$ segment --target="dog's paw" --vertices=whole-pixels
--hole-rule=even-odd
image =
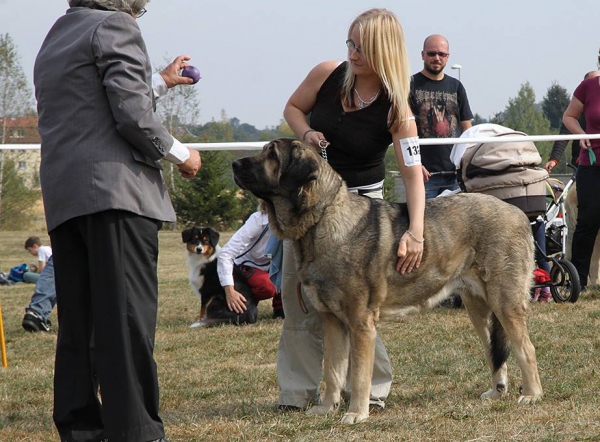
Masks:
[[[306,409],[306,414],[311,415],[327,415],[327,414],[335,411],[337,407],[331,406],[329,406],[321,404],[322,405],[317,405],[313,406],[307,410]]]
[[[533,404],[541,400],[541,395],[534,396],[522,395],[521,395],[518,400],[518,404],[529,405],[529,404]]]
[[[491,389],[481,394],[480,399],[483,400],[497,400],[507,395],[506,391],[500,391],[497,389]]]
[[[348,412],[344,414],[345,415],[341,418],[340,422],[346,424],[355,424],[365,420],[369,417],[368,412],[367,414],[353,413]]]

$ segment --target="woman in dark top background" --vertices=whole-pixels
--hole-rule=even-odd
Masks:
[[[600,154],[600,139],[581,139],[577,175],[577,184],[576,188],[578,205],[577,223],[573,237],[571,261],[577,269],[583,290],[587,287],[591,259],[596,238],[600,229],[600,168],[600,164],[597,158]],[[563,116],[564,125],[572,134],[600,134],[600,77],[591,77],[584,80],[575,90],[572,99]],[[583,113],[585,117],[586,131],[580,126],[579,118]]]

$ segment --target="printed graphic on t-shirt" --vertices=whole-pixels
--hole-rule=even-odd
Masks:
[[[451,138],[460,136],[460,125],[458,119],[459,111],[457,93],[452,93],[441,91],[436,91],[416,90],[413,97],[418,105],[418,115],[415,115],[419,122],[420,136],[424,138]]]

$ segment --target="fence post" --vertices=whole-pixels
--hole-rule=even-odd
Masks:
[[[0,351],[1,355],[2,367],[6,368],[8,366],[6,350],[5,338],[3,322],[2,307],[0,301]]]

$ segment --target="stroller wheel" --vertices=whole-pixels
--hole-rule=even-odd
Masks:
[[[575,303],[578,299],[581,289],[581,287],[578,273],[575,267],[570,261],[563,259],[558,259],[554,264],[550,272],[551,280],[552,284],[550,290],[553,298],[555,302],[568,302]]]

